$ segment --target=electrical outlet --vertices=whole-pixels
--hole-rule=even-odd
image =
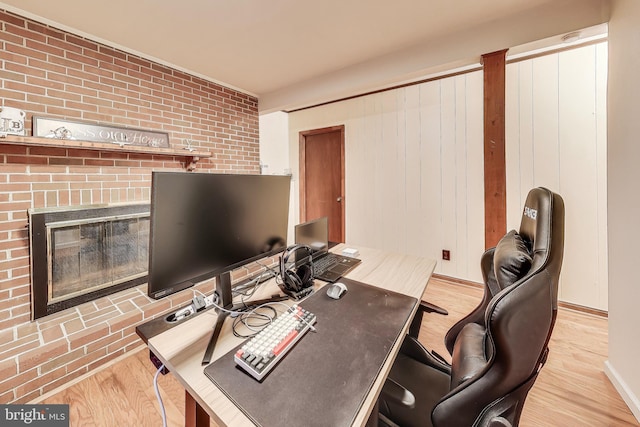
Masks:
[[[450,260],[450,251],[448,250],[443,249],[442,252],[442,259],[447,261]]]
[[[168,368],[166,368],[157,356],[150,350],[149,351],[150,359],[152,363],[156,368],[156,369],[160,369],[160,367],[164,367],[163,368],[161,371],[162,374],[165,375],[169,372]]]
[[[204,297],[202,296],[197,296],[193,298],[192,302],[193,308],[194,308],[196,312],[198,312],[205,309],[206,307],[206,302]]]

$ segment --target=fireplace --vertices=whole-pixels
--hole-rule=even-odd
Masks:
[[[53,210],[39,209],[29,211],[32,278],[32,316],[34,320],[42,317],[143,283],[147,281],[149,229],[149,204],[89,206]]]

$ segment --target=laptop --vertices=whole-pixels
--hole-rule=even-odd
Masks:
[[[295,226],[295,243],[310,246],[312,253],[312,260],[314,268],[314,278],[329,282],[334,282],[357,266],[362,261],[359,259],[340,255],[328,251],[329,247],[328,240],[328,217],[323,217],[318,219],[303,223]]]

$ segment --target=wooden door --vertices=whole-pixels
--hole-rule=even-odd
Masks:
[[[344,242],[345,238],[344,159],[344,126],[333,127],[300,132],[300,214],[301,222],[312,220],[320,217],[327,216],[329,225],[329,242]]]

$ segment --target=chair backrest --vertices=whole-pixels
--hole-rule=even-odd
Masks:
[[[548,342],[556,319],[559,276],[563,258],[564,238],[564,203],[560,196],[545,188],[535,188],[528,193],[519,230],[507,234],[496,247],[486,251],[482,263],[486,286],[484,299],[477,309],[453,327],[447,336],[447,345],[453,353],[451,391],[433,408],[432,417],[433,426],[464,426],[489,425],[492,419],[502,418],[510,424],[517,425],[525,398],[546,358]]]

